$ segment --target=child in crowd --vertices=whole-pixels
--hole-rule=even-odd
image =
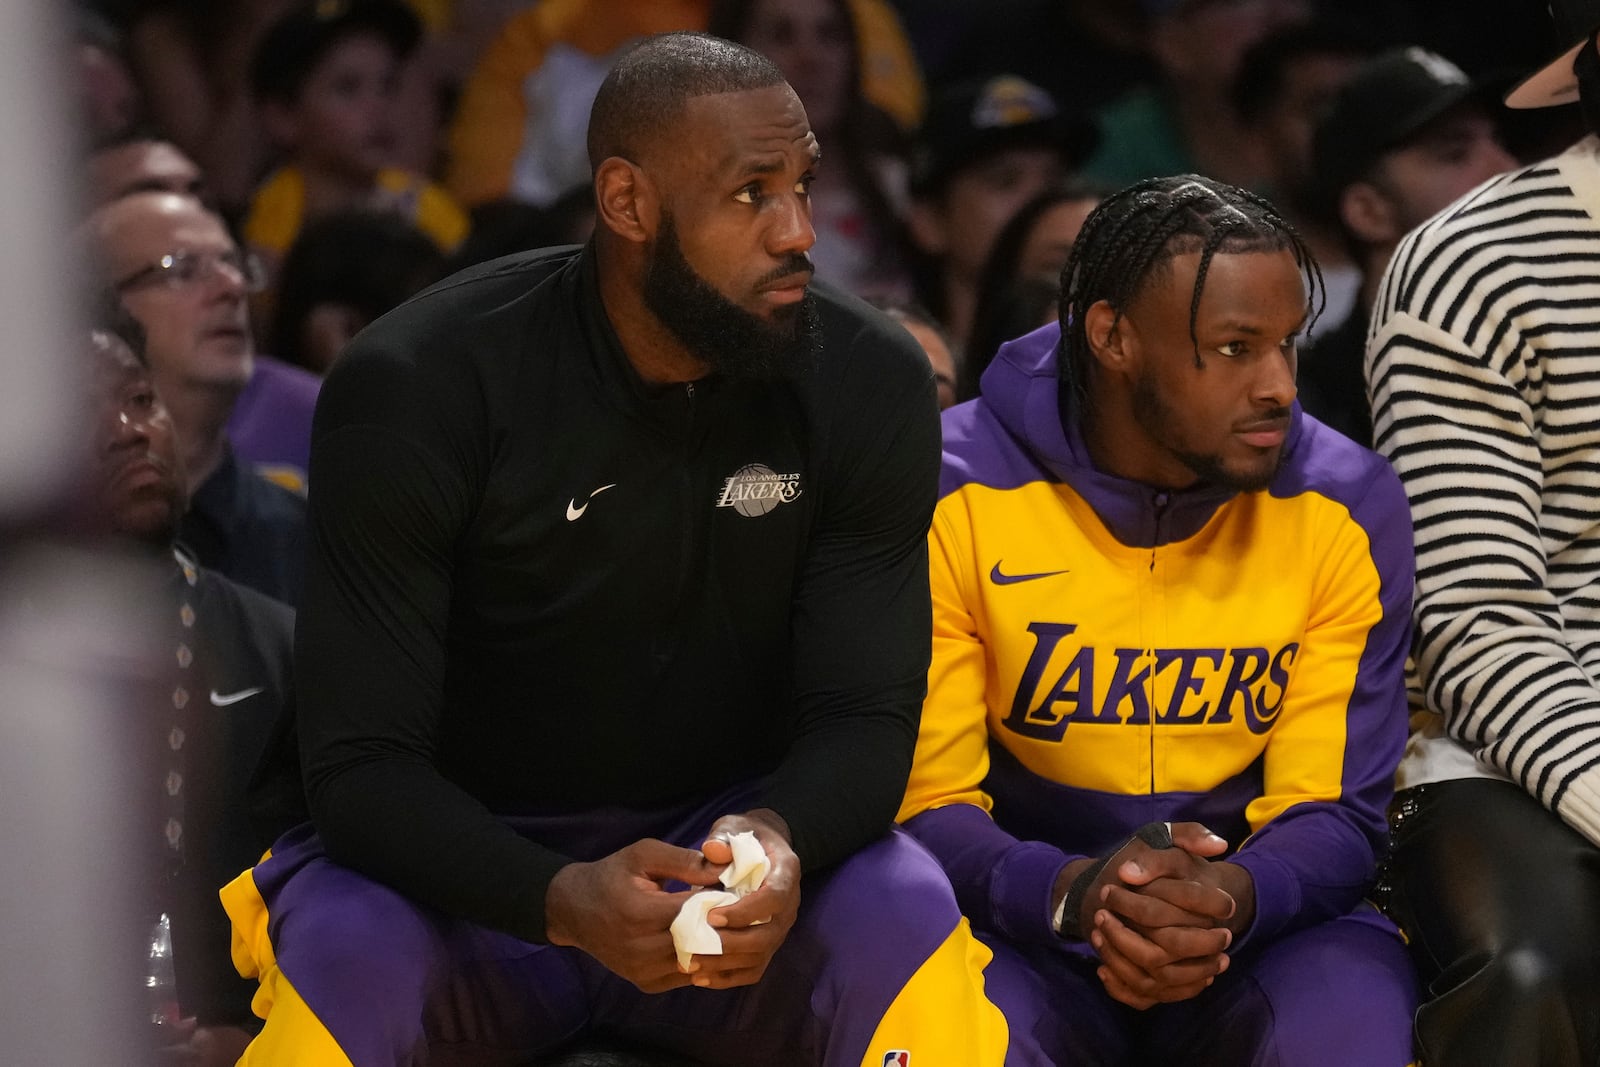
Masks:
[[[467,235],[468,219],[447,193],[420,175],[391,166],[393,139],[391,109],[398,69],[416,46],[421,30],[415,14],[395,0],[319,0],[296,7],[267,31],[256,53],[251,75],[264,126],[286,160],[257,190],[244,223],[244,238],[271,267],[279,264],[307,219],[343,210],[364,209],[395,213],[415,225],[448,254]]]
[[[308,222],[284,262],[270,338],[272,351],[282,359],[320,375],[325,375],[351,338],[366,325],[446,274],[446,257],[425,235],[401,218],[368,212],[341,212]]]

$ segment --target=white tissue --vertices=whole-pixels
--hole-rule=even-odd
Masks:
[[[706,918],[710,909],[736,903],[739,897],[729,891],[706,890],[690,896],[684,903],[670,927],[679,967],[686,971],[693,955],[722,955],[722,945],[718,931],[710,926]]]
[[[732,860],[719,878],[728,890],[739,898],[759,888],[763,883],[770,869],[770,862],[762,846],[753,833],[748,831],[734,835],[726,840],[732,852]]]
[[[745,831],[725,839],[732,851],[732,860],[719,877],[727,890],[702,890],[686,899],[670,929],[680,968],[687,969],[693,955],[721,955],[723,950],[719,932],[710,926],[707,918],[710,910],[732,904],[762,885],[770,869],[770,863],[763,848],[753,832]]]

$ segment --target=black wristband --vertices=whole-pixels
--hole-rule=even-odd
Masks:
[[[1070,885],[1063,900],[1061,918],[1056,933],[1065,939],[1084,940],[1084,934],[1081,928],[1080,915],[1083,898],[1107,865],[1124,849],[1137,838],[1154,849],[1174,848],[1169,822],[1151,822],[1143,825],[1104,856],[1098,859],[1076,877]]]
[[[1061,920],[1055,932],[1064,939],[1083,940],[1080,919],[1082,898],[1116,852],[1098,859],[1076,877],[1067,890],[1061,908]],[[1117,852],[1125,846],[1126,842],[1117,848]]]

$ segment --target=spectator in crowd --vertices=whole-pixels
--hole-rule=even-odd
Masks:
[[[501,200],[479,206],[472,211],[473,224],[471,232],[451,260],[453,268],[460,269],[513,253],[558,245],[585,243],[592,234],[595,220],[593,189],[586,183],[572,189],[547,206],[540,207],[512,200]]]
[[[162,192],[138,192],[100,206],[85,223],[79,238],[102,278],[146,332],[151,375],[176,428],[190,505],[180,526],[179,539],[201,564],[288,604],[297,600],[302,562],[306,502],[298,495],[263,479],[237,462],[225,431],[238,396],[251,380],[255,360],[246,299],[262,282],[259,264],[237,247],[221,220],[193,198]]]
[[[433,242],[401,218],[367,212],[333,214],[312,222],[304,229],[284,262],[269,344],[280,358],[320,375],[326,374],[352,337],[372,321],[444,276],[445,258]]]
[[[970,400],[979,395],[981,378],[1004,343],[1056,321],[1060,287],[1058,277],[1019,276],[1003,283],[981,304],[967,347],[962,356],[958,378],[958,401]]]
[[[261,40],[252,65],[252,83],[265,127],[287,160],[257,190],[242,228],[246,244],[266,261],[273,276],[305,221],[338,211],[365,210],[391,212],[413,223],[449,254],[467,234],[468,218],[444,191],[421,175],[393,166],[393,97],[401,64],[415,48],[421,31],[415,15],[398,0],[306,0],[272,25]]]
[[[1310,0],[1141,0],[1147,14],[1149,47],[1162,76],[1157,84],[1136,89],[1097,113],[1103,136],[1099,149],[1084,167],[1085,176],[1114,188],[1145,178],[1194,171],[1245,187],[1256,187],[1267,177],[1263,146],[1246,128],[1233,103],[1232,92],[1242,57],[1252,44],[1284,25],[1304,19],[1310,13]]]
[[[868,101],[863,92],[860,50],[848,0],[714,0],[708,22],[709,33],[744,44],[768,57],[779,67],[801,100],[815,135],[830,148],[827,163],[819,169],[810,191],[817,242],[811,253],[819,277],[860,296],[905,300],[911,295],[908,253],[901,216],[904,209],[905,137],[891,118]]]
[[[930,313],[911,302],[884,301],[875,305],[906,329],[918,343],[926,355],[934,375],[939,407],[942,411],[956,403],[957,366],[951,345],[937,321]]]
[[[453,94],[468,75],[478,58],[508,20],[520,13],[527,6],[525,0],[407,0],[423,23],[429,50],[433,53],[428,59],[447,94]]]
[[[982,4],[967,0],[902,0],[898,8],[929,85],[944,85],[982,77],[995,70],[1009,70],[1090,112],[1156,76],[1148,52],[1143,0],[987,0]]]
[[[1362,444],[1372,443],[1372,423],[1362,368],[1369,319],[1380,278],[1401,238],[1474,187],[1517,164],[1498,139],[1495,115],[1499,102],[1466,74],[1443,57],[1417,47],[1390,51],[1365,63],[1337,97],[1315,133],[1315,173],[1322,187],[1323,215],[1336,220],[1361,271],[1361,287],[1349,315],[1317,339],[1302,360],[1300,381],[1303,406],[1319,419]]]
[[[1000,230],[994,240],[984,270],[985,278],[1007,267],[1016,275],[1058,278],[1088,216],[1107,194],[1099,187],[1079,182],[1070,182],[1052,188],[1025,203]]]
[[[1261,38],[1244,53],[1231,95],[1244,127],[1263,147],[1265,169],[1261,184],[1263,194],[1269,197],[1306,239],[1320,264],[1328,300],[1316,328],[1341,322],[1354,304],[1361,276],[1337,230],[1317,207],[1312,159],[1312,131],[1341,86],[1360,63],[1378,50],[1370,34],[1346,22],[1324,17],[1289,24]]]
[[[257,352],[253,358],[250,380],[236,399],[226,432],[238,459],[272,480],[298,493],[304,490],[311,421],[319,380],[316,376]],[[150,132],[139,130],[101,146],[88,158],[89,200],[91,208],[140,191],[164,191],[194,197],[209,205],[209,190],[198,167],[177,146]]]
[[[1064,110],[1042,89],[1012,75],[999,76],[949,87],[934,95],[914,153],[910,181],[912,200],[908,221],[912,239],[924,259],[919,280],[920,302],[937,316],[951,337],[968,337],[978,295],[979,274],[999,231],[1026,201],[1068,178],[1093,147],[1097,135],[1089,119]]]
[[[161,559],[166,576],[160,595],[171,599],[163,614],[171,630],[165,652],[175,651],[159,717],[149,724],[151,793],[160,795],[158,880],[149,911],[169,916],[178,1010],[193,1029],[179,1029],[180,1045],[166,1050],[172,1061],[206,1067],[233,1065],[259,1025],[249,1011],[253,989],[232,967],[230,926],[215,894],[242,864],[253,862],[272,841],[251,817],[248,791],[288,697],[293,616],[289,608],[198,565],[172,542],[186,501],[183,468],[175,431],[140,355],[142,332],[132,323],[115,319],[83,338],[91,368],[85,429],[92,445],[88,504],[96,529],[119,544]]]
[[[588,171],[584,133],[593,96],[620,51],[639,36],[702,26],[709,0],[658,0],[644,5],[626,0],[545,0],[507,21],[481,58],[463,88],[460,105],[450,128],[446,186],[468,208],[507,199],[543,208],[577,185],[587,185]]]
[[[1050,188],[1022,205],[998,233],[979,276],[972,328],[963,349],[960,400],[976,397],[978,381],[1001,344],[1054,320],[1060,273],[1087,216],[1104,197],[1100,189],[1080,183],[1070,183]]]
[[[1600,287],[1600,51],[1600,2],[1561,0],[1551,6],[1569,49],[1506,97],[1518,109],[1578,101],[1591,132],[1559,155],[1509,172],[1473,190],[1402,239],[1376,293],[1367,353],[1377,448],[1393,463],[1411,501],[1417,556],[1413,697],[1419,723],[1401,765],[1393,821],[1390,906],[1408,936],[1429,998],[1415,1017],[1419,1056],[1430,1067],[1512,1064],[1571,1067],[1600,1061],[1600,912],[1600,688],[1595,681],[1600,638],[1600,497],[1593,471],[1600,466]]]
[[[243,1063],[302,1063],[311,1052],[370,1064],[413,1063],[439,1045],[536,1055],[592,1027],[724,1064],[915,1062],[923,1067],[999,1065],[1007,1039],[979,975],[987,954],[969,937],[942,871],[891,823],[910,760],[928,656],[925,533],[933,502],[939,432],[928,364],[906,332],[860,302],[811,279],[807,178],[819,152],[797,98],[768,59],[717,37],[670,33],[625,54],[597,93],[589,132],[599,224],[591,244],[502,260],[435,288],[366,329],[331,372],[319,404],[308,579],[295,641],[301,746],[313,823],[280,838],[271,856],[223,891],[239,939],[236,959],[260,973],[267,1023]],[[712,884],[746,845],[759,888],[709,913],[708,945],[675,947],[670,927],[695,888]]]
[[[1364,899],[1386,841],[1385,813],[1407,727],[1403,689],[1412,575],[1408,514],[1398,481],[1380,460],[1295,409],[1295,340],[1313,311],[1317,269],[1305,244],[1264,199],[1211,179],[1188,175],[1141,182],[1105,200],[1088,219],[1064,273],[1060,320],[1004,347],[983,380],[981,398],[945,413],[943,482],[930,536],[934,649],[915,765],[900,818],[945,865],[964,911],[995,954],[985,984],[1017,1035],[1037,1040],[1047,1063],[1402,1067],[1410,1062],[1414,979],[1398,931]]]
[[[123,39],[113,24],[100,15],[76,4],[72,10],[73,30],[70,48],[71,83],[76,91],[77,115],[81,124],[78,132],[90,143],[123,136],[143,118],[144,102],[128,62]]]
[[[87,159],[87,201],[91,208],[136,192],[161,191],[193,197],[204,202],[210,201],[204,176],[197,165],[177,146],[149,129],[134,128],[94,146]]]
[[[252,56],[262,32],[296,0],[150,0],[132,5],[127,30],[129,56],[138,82],[146,94],[150,121],[201,166],[223,212],[232,219],[242,212],[267,160],[268,143],[255,114],[248,79]]]
[[[390,164],[396,168],[431,177],[442,175],[445,162],[445,134],[448,120],[463,84],[474,63],[504,22],[527,6],[525,0],[402,0],[418,17],[421,33],[417,46],[399,69],[393,96],[394,120]]]
[[[704,30],[712,0],[543,0],[508,21],[465,85],[451,131],[447,183],[452,193],[469,208],[507,198],[543,207],[589,177],[584,133],[594,93],[621,49],[641,36],[676,30]],[[889,0],[850,0],[861,57],[864,96],[909,131],[921,118],[923,82]]]
[[[255,353],[249,382],[235,401],[226,432],[238,460],[293,491],[303,492],[308,459],[311,421],[320,378],[264,354]],[[209,206],[209,189],[197,165],[175,145],[148,131],[136,131],[99,147],[87,159],[91,208],[136,192],[159,191],[194,197]]]

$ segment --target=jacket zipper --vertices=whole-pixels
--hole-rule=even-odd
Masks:
[[[1149,772],[1148,795],[1153,798],[1156,793],[1156,728],[1159,715],[1155,682],[1154,636],[1147,631],[1145,644],[1150,666],[1147,699],[1150,710],[1148,729],[1148,768]],[[1154,575],[1157,558],[1162,542],[1162,531],[1167,509],[1170,503],[1170,495],[1163,492],[1155,494],[1153,533],[1149,566],[1151,597],[1152,604],[1157,600]]]

